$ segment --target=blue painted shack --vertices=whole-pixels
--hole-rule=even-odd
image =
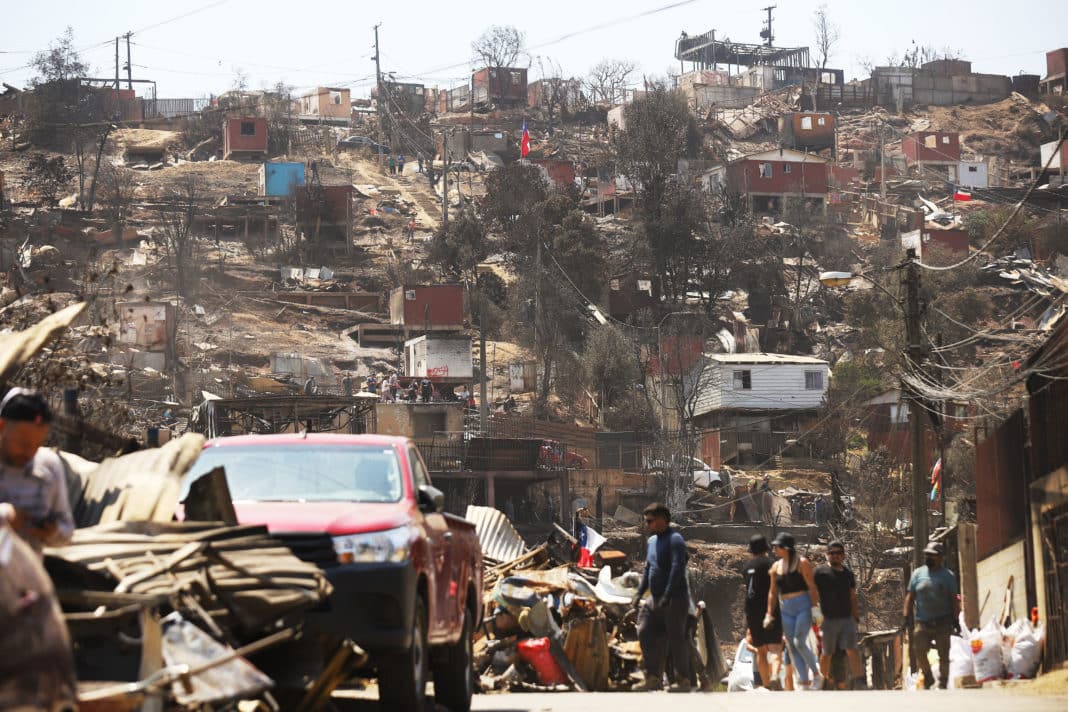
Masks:
[[[305,186],[305,167],[303,163],[291,162],[266,162],[261,165],[259,172],[259,195],[277,197],[293,197],[296,187]]]

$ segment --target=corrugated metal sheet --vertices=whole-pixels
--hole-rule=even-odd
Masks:
[[[982,558],[999,551],[1025,533],[1027,470],[1025,446],[1026,434],[1023,412],[1018,410],[976,445],[976,479],[977,555]]]
[[[484,558],[500,562],[512,561],[526,553],[527,548],[521,537],[502,512],[494,508],[469,505],[465,514],[465,518],[475,524],[477,535],[479,539]]]
[[[169,442],[162,447],[138,451],[116,458],[110,458],[95,466],[87,461],[64,454],[69,470],[68,479],[73,517],[78,528],[118,521],[148,521],[167,522],[172,520],[181,494],[183,478],[203,449],[204,436],[188,433],[180,438]]]

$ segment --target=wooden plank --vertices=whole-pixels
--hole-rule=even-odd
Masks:
[[[959,567],[961,582],[962,608],[966,624],[971,630],[979,627],[979,609],[977,571],[976,538],[976,525],[972,523],[957,523],[957,541],[959,556]]]

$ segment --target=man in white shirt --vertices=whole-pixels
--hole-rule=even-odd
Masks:
[[[63,465],[56,453],[40,447],[48,439],[52,418],[51,408],[38,392],[14,387],[0,402],[0,521],[10,526],[39,553],[46,546],[61,546],[69,543],[75,528],[69,502]]]

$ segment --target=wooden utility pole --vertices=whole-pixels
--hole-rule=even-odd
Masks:
[[[114,87],[117,92],[120,88],[120,84],[119,45],[120,37],[115,37],[115,70]]]
[[[132,32],[128,31],[124,36],[126,40],[127,59],[126,63],[127,75],[128,90],[132,90],[132,70],[131,57],[130,40]]]
[[[448,176],[449,170],[448,147],[448,132],[442,128],[442,137],[443,141],[442,156],[443,165],[442,176],[443,185],[442,200],[442,222],[443,228],[447,228],[448,224]]]
[[[383,102],[384,98],[382,81],[381,76],[380,61],[379,40],[378,29],[382,23],[374,25],[375,47],[374,59],[376,70],[377,111],[379,117],[381,133],[384,133],[383,108],[384,104]],[[383,167],[383,155],[381,135],[378,142],[378,161],[380,169]]]
[[[483,437],[487,437],[488,431],[487,371],[487,364],[485,330],[484,323],[484,297],[478,282],[478,272],[476,266],[475,275],[475,287],[478,291],[479,325],[479,347],[480,369],[479,419],[480,433]]]
[[[885,148],[884,145],[884,133],[881,123],[878,128],[879,144],[880,185],[880,195],[881,201],[885,202],[887,197],[886,186]]]
[[[927,478],[924,460],[924,405],[922,395],[910,387],[910,432],[912,467],[912,519],[913,541],[913,567],[917,568],[924,565],[924,550],[928,540],[927,501]],[[906,355],[915,373],[922,369],[923,355],[921,323],[920,286],[916,249],[910,248],[906,251],[905,276],[906,295],[905,318],[907,344]]]

